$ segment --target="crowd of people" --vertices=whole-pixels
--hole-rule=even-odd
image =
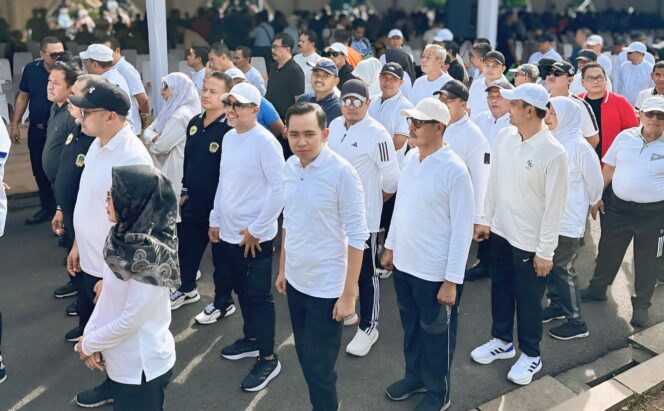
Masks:
[[[379,54],[364,33],[377,28],[359,19],[326,28],[324,45],[317,30],[276,31],[265,19],[252,32],[253,44],[234,44],[230,40],[185,50],[191,74],[169,73],[158,83],[164,108],[152,118],[149,99],[138,71],[122,55],[122,45],[115,37],[99,37],[77,56],[66,51],[60,38],[42,37],[39,58],[25,67],[9,132],[0,127],[0,178],[11,144],[21,143],[21,118],[29,106],[28,148],[42,207],[25,224],[51,223],[51,229],[67,249],[67,282],[53,292],[56,298],[77,297],[65,310],[79,324],[65,334],[87,367],[107,373],[105,383],[76,395],[76,404],[88,408],[113,403],[117,410],[162,409],[176,356],[170,321],[178,308],[201,301],[197,285],[206,248],[211,244],[214,296],[193,320],[200,325],[210,325],[236,313],[236,297],[244,320],[243,335],[220,351],[225,360],[256,359],[239,386],[248,393],[263,390],[283,368],[275,350],[275,309],[272,287],[287,298],[297,354],[314,410],[337,410],[336,367],[343,326],[357,327],[345,353],[364,358],[379,340],[382,280],[392,277],[403,328],[404,378],[385,388],[388,399],[399,401],[424,392],[416,410],[445,410],[451,405],[450,384],[463,284],[490,277],[492,325],[488,341],[472,351],[471,359],[480,364],[518,357],[506,377],[515,384],[527,386],[542,367],[543,322],[562,321],[547,332],[559,341],[587,337],[593,329],[583,319],[582,302],[604,300],[633,239],[635,268],[632,326],[645,327],[655,287],[664,277],[664,65],[639,36],[617,53],[602,54],[604,38],[583,27],[576,32],[578,46],[569,62],[556,53],[552,32],[538,37],[538,51],[512,67],[513,51],[476,38],[469,49],[470,65],[465,64],[452,31],[435,26],[416,66],[402,29],[388,30],[389,47]],[[590,216],[602,224],[595,269],[588,288],[580,288],[574,266]],[[259,54],[274,62],[266,79],[250,63]],[[7,197],[0,186],[0,227],[4,226]],[[275,282],[272,269],[275,250],[280,250]],[[7,376],[0,356],[0,382]]]

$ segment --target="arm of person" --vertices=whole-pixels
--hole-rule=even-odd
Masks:
[[[260,163],[263,175],[268,182],[268,193],[262,209],[257,218],[249,225],[248,230],[251,235],[256,238],[260,238],[260,234],[265,232],[276,221],[284,206],[284,195],[283,178],[282,174],[285,164],[282,148],[278,141],[274,140],[270,141],[264,141],[260,148]]]
[[[29,93],[20,90],[16,97],[15,103],[15,107],[13,119],[11,123],[11,136],[14,142],[19,143],[20,141],[20,134],[19,125],[21,124],[22,118],[28,106],[29,100]]]
[[[278,272],[277,279],[275,284],[277,291],[281,294],[285,296],[287,287],[287,282],[285,276],[285,270],[286,252],[285,248],[286,240],[286,228],[282,226],[282,231],[281,248],[280,255]]]
[[[224,152],[222,147],[222,152],[220,162],[220,174],[213,204],[213,208],[210,213],[209,218],[209,238],[211,242],[216,243],[220,242],[219,233],[219,229],[221,224],[220,219],[220,211],[218,207],[220,203],[220,201],[222,194],[222,172],[221,163],[223,159]]]
[[[381,187],[384,194],[384,199],[386,194],[389,195],[388,200],[397,190],[400,170],[399,169],[396,152],[393,141],[386,131],[381,134],[380,138],[376,139],[376,143],[372,154],[373,160],[379,169],[382,179],[382,183]]]
[[[118,345],[135,334],[148,320],[154,316],[154,312],[152,308],[156,306],[162,297],[162,290],[156,286],[138,282],[130,279],[127,283],[127,294],[125,303],[122,312],[118,318],[98,329],[89,331],[84,338],[82,350],[85,355],[91,355],[95,352],[102,352]]]
[[[474,194],[474,210],[475,214],[474,219],[474,224],[480,224],[483,220],[484,207],[483,207],[489,182],[491,171],[491,149],[488,142],[482,135],[482,144],[476,144],[473,148],[468,157],[468,166]]]
[[[277,137],[281,137],[285,128],[285,126],[282,120],[277,116],[276,120],[274,122],[270,123],[269,128],[273,135]]]
[[[599,160],[594,151],[590,149],[583,153],[579,164],[582,177],[583,177],[586,191],[589,201],[589,205],[594,205],[601,199],[604,188],[604,181],[603,172]],[[608,169],[611,166],[607,166]]]
[[[150,151],[158,155],[164,155],[170,153],[175,147],[183,142],[186,138],[186,130],[182,123],[177,118],[173,118],[168,120],[161,135],[159,135],[152,140],[152,144],[150,148]]]
[[[144,91],[139,93],[134,96],[136,99],[141,120],[144,126],[147,122],[148,117],[150,112],[149,103],[149,95]],[[142,87],[142,82],[141,85]]]
[[[406,142],[407,142],[408,136],[409,135],[399,134],[394,134],[393,138],[394,148],[395,146],[395,151],[401,150]]]
[[[451,227],[451,232],[447,255],[447,262],[444,281],[463,285],[465,268],[473,236],[474,220],[475,211],[472,205],[474,200],[473,185],[469,173],[465,172],[451,177],[440,176],[440,180],[453,179],[449,185],[448,192]]]
[[[621,116],[622,124],[621,129],[624,130],[630,128],[637,127],[639,124],[639,120],[633,108],[625,98],[623,101],[623,106],[621,112]]]
[[[536,250],[536,256],[547,261],[552,261],[553,257],[558,241],[560,226],[560,222],[565,211],[567,198],[568,162],[566,153],[562,152],[551,160],[547,166],[545,171],[546,175],[545,186],[544,211],[540,226],[540,233],[539,244]]]

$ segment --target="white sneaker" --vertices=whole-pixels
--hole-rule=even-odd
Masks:
[[[196,289],[189,292],[184,293],[178,290],[172,292],[170,296],[171,304],[171,310],[176,310],[185,305],[194,303],[200,300],[200,296]]]
[[[356,326],[358,323],[359,325],[359,318],[357,314],[355,313],[352,314],[344,319],[344,326]]]
[[[385,279],[389,278],[392,274],[392,272],[393,271],[382,268],[377,268],[376,271],[380,279]]]
[[[501,340],[493,337],[490,341],[478,347],[471,352],[471,358],[476,362],[482,364],[489,364],[495,360],[500,359],[509,359],[515,357],[515,351],[513,343],[506,343]]]
[[[373,331],[368,334],[364,331],[358,328],[357,332],[352,340],[346,348],[346,352],[352,355],[358,356],[362,357],[367,355],[373,345],[378,340],[379,334],[378,329],[373,329]]]
[[[214,302],[207,305],[204,310],[195,317],[195,320],[197,323],[206,325],[216,323],[222,316],[222,311],[214,306]],[[235,313],[236,309],[233,303],[228,306],[223,314],[223,319]]]
[[[200,270],[198,270],[196,274],[196,281],[200,280],[200,279],[202,276],[202,274]]]
[[[514,383],[520,385],[527,385],[531,382],[533,377],[542,367],[542,362],[540,357],[530,357],[522,353],[517,361],[511,368],[507,376],[508,379]]]

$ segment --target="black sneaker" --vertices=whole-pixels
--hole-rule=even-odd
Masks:
[[[548,331],[550,336],[556,339],[561,340],[570,340],[572,339],[588,337],[589,333],[587,326],[584,324],[580,325],[567,322],[559,326],[552,328]]]
[[[261,357],[260,356],[252,367],[249,373],[243,380],[241,383],[241,388],[246,391],[251,392],[259,391],[266,387],[269,382],[277,376],[278,376],[281,370],[281,365],[276,354],[273,354],[273,360],[267,360]]]
[[[7,376],[4,364],[2,358],[1,354],[0,356],[0,383],[4,382],[7,378]]]
[[[84,329],[78,326],[67,332],[65,336],[65,340],[71,342],[78,342],[81,338],[83,334]]]
[[[607,299],[606,292],[595,291],[589,287],[580,290],[580,296],[582,302],[597,301],[606,301]]]
[[[84,392],[77,394],[75,401],[78,406],[86,408],[94,408],[113,403],[110,384],[110,380],[107,378],[102,384]]]
[[[466,270],[464,278],[465,281],[474,281],[478,280],[482,278],[486,278],[490,277],[489,273],[485,266],[479,263],[474,266]]]
[[[39,210],[39,211],[32,216],[26,219],[25,222],[28,225],[34,225],[42,223],[47,221],[51,221],[53,217],[53,215],[49,213],[42,209]]]
[[[72,281],[69,281],[68,283],[58,288],[54,291],[54,294],[55,298],[65,298],[75,296],[79,293]]]
[[[232,360],[238,360],[243,358],[252,357],[254,358],[259,356],[259,349],[256,340],[251,340],[246,338],[242,338],[237,340],[236,342],[230,345],[223,348],[221,352],[222,356],[227,359]]]
[[[441,404],[431,398],[427,396],[419,403],[415,409],[415,411],[445,411],[449,409],[451,405],[450,399],[446,404]]]
[[[73,302],[67,306],[66,311],[66,315],[69,316],[76,316],[78,315],[77,310],[77,302],[75,301]]]
[[[649,322],[648,308],[639,308],[633,307],[633,314],[630,323],[635,327],[643,327]]]
[[[561,320],[565,319],[564,312],[560,309],[549,306],[545,308],[541,311],[541,317],[542,323],[547,323],[554,320]]]
[[[425,393],[427,390],[423,383],[416,383],[403,379],[392,384],[387,388],[385,392],[388,398],[393,401],[400,401],[405,400],[414,394],[419,393]]]

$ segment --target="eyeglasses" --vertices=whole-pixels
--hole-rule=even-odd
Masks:
[[[225,100],[223,101],[222,102],[225,108],[231,108],[233,111],[237,111],[247,107],[251,107],[256,105],[252,103],[251,103],[229,102],[231,101]]]
[[[85,109],[81,108],[80,111],[82,120],[83,118],[84,120],[86,116],[92,113],[104,111],[108,111],[104,109]]]
[[[49,53],[43,50],[41,50],[41,52],[49,56],[51,59],[56,60],[66,53],[64,51],[62,52],[55,52]]]
[[[271,45],[271,49],[274,50],[281,48],[289,48],[288,46],[280,45]]]
[[[664,112],[660,112],[651,111],[647,112],[644,112],[644,115],[648,118],[650,119],[655,118],[658,120],[664,120]]]
[[[597,83],[602,81],[606,78],[605,77],[604,75],[599,75],[595,76],[588,76],[583,79],[585,80],[592,83]]]
[[[416,119],[412,117],[407,117],[407,121],[408,125],[413,127],[417,129],[421,128],[423,125],[428,124],[434,124],[439,122],[435,120],[422,120]]]
[[[352,107],[350,106],[357,108],[361,107],[364,103],[362,100],[353,98],[346,98],[341,101],[342,105],[346,107]]]

